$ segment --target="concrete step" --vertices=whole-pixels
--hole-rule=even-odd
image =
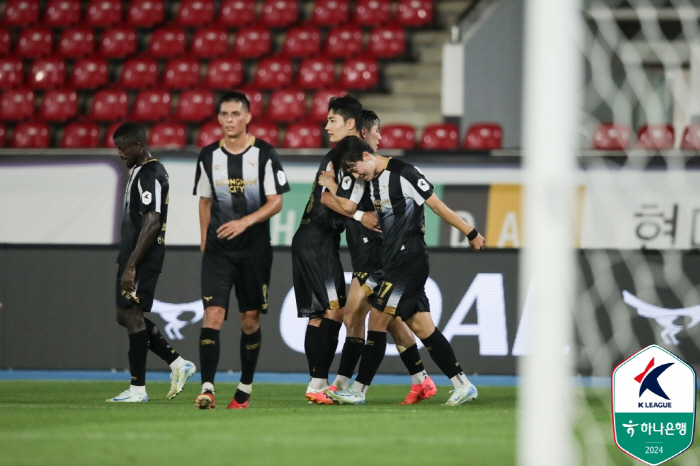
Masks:
[[[450,40],[450,34],[448,30],[430,31],[418,30],[411,32],[409,41],[413,46],[434,45],[442,45]]]
[[[440,110],[441,102],[439,96],[429,95],[396,95],[394,94],[388,95],[367,94],[360,98],[363,105],[376,111],[382,110],[409,111],[423,111]]]
[[[424,46],[414,49],[414,53],[418,53],[419,61],[422,65],[442,65],[442,45],[437,46]]]
[[[391,124],[408,124],[413,126],[416,132],[417,138],[421,135],[424,127],[430,124],[442,123],[443,119],[441,112],[413,112],[409,113],[405,112],[387,111],[377,112],[380,119],[382,127]]]
[[[397,78],[393,79],[389,80],[388,86],[394,95],[400,96],[407,95],[428,95],[440,97],[442,89],[440,79],[422,80],[406,78],[405,79]]]
[[[392,78],[407,78],[425,80],[440,80],[441,78],[442,67],[438,64],[430,64],[424,65],[420,63],[387,63],[382,67],[382,72],[385,77]]]
[[[460,14],[476,0],[463,0],[459,1],[445,0],[439,0],[434,2],[434,11],[438,25],[444,28],[452,26]]]

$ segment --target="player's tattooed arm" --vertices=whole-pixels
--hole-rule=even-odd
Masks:
[[[200,245],[200,251],[204,252],[206,243],[207,231],[210,223],[211,217],[211,213],[212,197],[200,197],[199,204],[200,235],[201,240]]]
[[[266,195],[267,202],[256,211],[240,219],[227,222],[220,226],[217,231],[217,237],[224,239],[232,239],[244,232],[249,227],[257,223],[264,222],[281,211],[282,205],[282,194]]]
[[[459,230],[464,234],[467,235],[475,229],[467,223],[434,194],[433,194],[424,202],[430,207],[433,212],[446,222]],[[485,238],[480,234],[477,235],[474,239],[469,241],[470,245],[477,251],[483,250],[485,243]]]
[[[161,228],[160,219],[160,214],[154,211],[150,211],[143,214],[144,222],[138,238],[137,243],[125,267],[121,280],[122,289],[132,293],[135,289],[135,268],[144,256],[151,246]]]

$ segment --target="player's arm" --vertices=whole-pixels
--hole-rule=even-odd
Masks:
[[[204,252],[206,244],[207,233],[211,220],[211,211],[213,195],[209,177],[204,167],[203,156],[201,152],[198,160],[195,178],[195,184],[193,194],[199,196],[199,209],[200,235],[200,251]]]
[[[203,197],[203,196],[199,198],[199,210],[200,232],[200,251],[204,253],[206,242],[207,232],[211,219],[211,215],[212,197]]]
[[[135,290],[135,277],[136,267],[149,249],[153,243],[161,228],[160,221],[160,213],[153,211],[148,211],[143,215],[144,219],[143,225],[141,230],[134,250],[127,261],[124,272],[121,278],[121,283],[122,289],[131,292]]]
[[[232,239],[239,235],[252,225],[263,222],[280,212],[282,207],[282,194],[266,195],[267,202],[256,211],[239,219],[230,221],[222,225],[217,231],[217,237],[224,239]]]
[[[476,235],[474,238],[469,240],[470,245],[477,251],[479,251],[483,249],[485,241],[484,237],[480,234],[470,225],[466,222],[433,193],[425,202],[431,210],[443,220],[449,224],[456,228],[468,237]]]
[[[332,162],[330,163],[327,171],[322,171],[319,177],[318,183],[326,188],[322,194],[321,199],[321,203],[329,208],[342,215],[353,218],[361,222],[364,227],[374,231],[381,232],[379,225],[377,216],[375,212],[363,212],[357,210],[359,200],[364,192],[364,185],[360,185],[355,183],[348,183],[340,196],[339,187],[335,180],[335,175]],[[349,181],[353,179],[349,177],[344,177]]]

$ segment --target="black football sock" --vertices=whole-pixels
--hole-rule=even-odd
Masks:
[[[416,374],[425,370],[420,354],[417,347],[417,344],[413,344],[413,345],[407,348],[402,352],[400,354],[401,359],[408,371],[410,375]]]
[[[346,377],[349,379],[353,376],[356,366],[362,355],[363,349],[365,345],[365,340],[361,338],[347,337],[344,344],[338,370],[338,375]]]
[[[318,327],[311,325],[307,325],[306,329],[304,345],[306,355],[309,368],[309,373],[311,377],[315,377],[317,359],[319,352],[319,342],[320,330]]]
[[[338,336],[342,323],[331,319],[323,318],[319,327],[320,331],[320,349],[316,367],[317,373],[316,378],[327,379],[329,370],[333,361],[338,344]]]
[[[261,346],[261,329],[259,328],[253,333],[248,335],[242,332],[240,343],[241,373],[240,382],[247,385],[252,384]]]
[[[368,331],[366,343],[364,347],[356,379],[356,382],[366,385],[370,385],[385,355],[387,337],[386,332]]]
[[[463,371],[459,363],[456,358],[454,351],[449,342],[440,331],[436,327],[435,332],[425,339],[420,339],[428,350],[431,357],[440,369],[448,378],[452,378]]]
[[[129,335],[129,349],[128,356],[131,375],[131,385],[140,386],[145,386],[146,368],[146,363],[147,359],[149,338],[147,330],[143,330]]]
[[[237,389],[234,396],[234,399],[237,403],[242,404],[249,400],[251,395],[239,389]]]
[[[208,382],[213,384],[220,355],[220,350],[219,337],[220,331],[210,328],[202,328],[200,334],[200,370],[202,383]]]
[[[156,325],[148,319],[144,319],[149,337],[149,349],[152,351],[168,364],[170,364],[176,360],[180,355],[171,347],[162,335]]]

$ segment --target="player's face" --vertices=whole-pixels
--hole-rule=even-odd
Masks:
[[[124,161],[128,168],[132,168],[136,165],[141,152],[142,147],[140,143],[136,142],[126,142],[123,138],[119,138],[114,141],[115,145],[118,150],[118,154],[120,158]]]
[[[356,162],[354,166],[350,170],[351,174],[356,178],[361,178],[366,181],[371,181],[375,176],[375,170],[376,166],[373,160],[369,154],[365,152],[363,155],[363,160]]]
[[[218,119],[225,136],[231,138],[238,137],[246,132],[246,128],[251,119],[251,115],[246,109],[242,102],[232,101],[222,103],[219,110]]]
[[[380,129],[378,124],[374,124],[369,132],[363,129],[363,133],[365,133],[364,139],[376,153],[378,149],[381,139]]]
[[[340,115],[334,114],[336,113],[332,110],[328,112],[327,120],[327,124],[325,128],[329,135],[330,141],[333,143],[337,142],[349,135],[351,131],[350,127],[352,119],[347,121]]]

